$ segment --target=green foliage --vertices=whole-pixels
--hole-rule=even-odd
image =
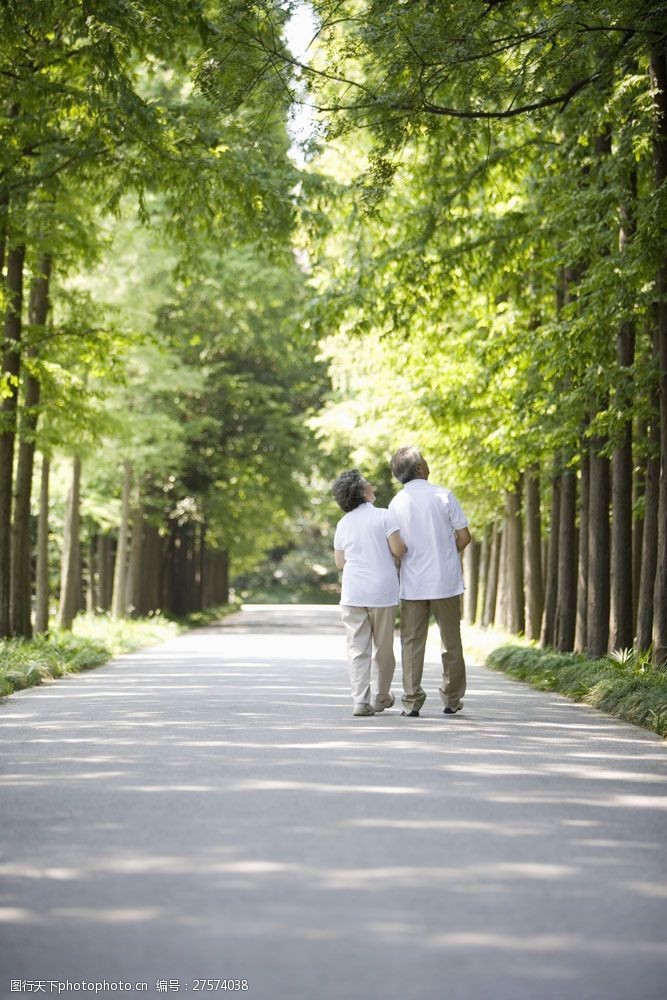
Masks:
[[[285,525],[283,544],[267,553],[265,559],[250,572],[238,575],[233,582],[236,594],[245,602],[256,603],[274,602],[279,603],[338,603],[340,596],[340,578],[333,561],[333,522],[312,502],[318,499],[312,492],[310,508]]]
[[[589,4],[519,5],[457,4],[336,4],[336,19],[327,1],[315,5],[323,24],[309,82],[333,119],[337,149],[327,146],[309,167],[325,175],[321,185],[311,185],[311,257],[319,296],[313,319],[323,339],[335,388],[315,426],[323,447],[350,449],[357,462],[386,462],[394,447],[412,439],[428,454],[435,480],[446,481],[461,499],[477,531],[496,516],[498,498],[528,466],[543,465],[558,451],[575,463],[592,434],[605,434],[610,451],[628,420],[645,416],[657,373],[647,360],[656,262],[665,249],[665,192],[654,191],[651,156],[652,115],[647,53],[659,18],[655,5],[619,0],[595,16]],[[616,359],[615,334],[624,322],[637,328],[637,361],[624,371]],[[619,245],[619,211],[630,214],[632,237]],[[327,223],[317,228],[324,199],[328,197]]]
[[[303,417],[319,403],[324,377],[323,366],[315,360],[316,346],[300,315],[304,279],[289,251],[279,258],[255,244],[223,249],[217,240],[209,240],[197,259],[189,262],[187,283],[180,285],[157,319],[159,337],[201,381],[190,389],[185,382],[162,403],[182,427],[185,453],[171,497],[172,504],[188,495],[198,497],[198,509],[213,543],[228,549],[239,572],[281,540],[282,527],[288,515],[306,500],[303,485],[316,452]]]
[[[518,680],[525,681],[542,690],[555,691],[624,720],[654,731],[667,738],[667,673],[652,668],[650,657],[642,653],[631,653],[590,661],[579,655],[557,653],[551,650],[508,645],[492,650],[487,659],[487,665],[495,669],[502,670]]]
[[[47,329],[26,329],[22,377],[36,375],[42,390],[37,445],[46,453],[84,453],[84,511],[91,530],[118,522],[120,465],[132,465],[136,495],[165,536],[177,522],[204,525],[210,544],[230,550],[235,571],[248,573],[265,552],[284,551],[293,585],[317,560],[294,542],[293,528],[319,480],[313,469],[359,465],[380,486],[379,503],[391,497],[387,460],[396,446],[414,440],[427,453],[435,479],[451,485],[478,531],[497,516],[498,498],[528,466],[543,466],[558,452],[574,464],[593,434],[605,434],[610,450],[629,419],[645,420],[658,373],[649,360],[655,265],[666,246],[667,192],[654,189],[651,162],[654,121],[647,52],[665,14],[665,2],[614,0],[599,10],[581,0],[566,4],[400,3],[316,0],[317,37],[307,66],[290,57],[281,34],[292,3],[226,0],[108,0],[89,9],[75,3],[5,3],[0,20],[0,228],[10,245],[26,239],[28,280],[46,251],[53,257],[52,308]],[[327,143],[312,142],[306,171],[298,171],[289,155],[288,117],[292,98],[306,86]],[[637,328],[637,361],[626,371],[616,361],[614,336],[623,322]],[[619,246],[619,218],[627,208],[633,234]]]
[[[53,260],[48,327],[25,330],[20,392],[31,374],[41,388],[36,446],[50,456],[76,452],[83,457],[84,534],[115,527],[119,517],[120,468],[128,461],[134,476],[133,504],[144,503],[153,522],[166,537],[175,523],[205,523],[208,545],[227,548],[238,568],[247,567],[280,539],[281,524],[305,498],[303,486],[316,452],[305,418],[319,402],[326,373],[315,360],[316,343],[303,312],[304,277],[292,251],[299,174],[290,158],[287,125],[289,94],[265,58],[248,40],[251,30],[278,40],[288,11],[284,5],[143,0],[130,4],[113,0],[93,8],[38,1],[3,5],[0,21],[0,183],[0,240],[27,241],[26,288],[44,252]],[[55,510],[61,520],[63,490],[56,474]]]

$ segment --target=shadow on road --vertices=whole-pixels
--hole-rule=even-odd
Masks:
[[[265,1000],[413,1000],[662,1000],[667,969],[666,918],[667,769],[664,744],[656,736],[473,666],[464,714],[445,719],[437,695],[437,653],[426,662],[425,685],[429,694],[422,719],[402,719],[399,706],[372,719],[352,719],[338,608],[251,607],[223,622],[77,677],[12,698],[0,708],[3,807],[0,915],[3,924],[2,975],[29,980],[103,978],[178,982],[182,995],[204,978],[248,980],[248,996]]]

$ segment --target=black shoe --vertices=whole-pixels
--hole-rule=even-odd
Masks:
[[[463,706],[464,705],[460,704],[454,708],[448,706],[444,708],[443,713],[445,715],[454,715],[462,710]]]
[[[419,710],[414,709],[408,712],[404,711],[400,712],[403,717],[407,717],[418,718],[420,714]]]

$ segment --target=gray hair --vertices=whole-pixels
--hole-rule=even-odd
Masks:
[[[422,456],[416,446],[411,445],[401,447],[396,451],[391,460],[391,471],[394,477],[400,482],[404,484],[414,479],[416,475],[416,468],[423,460]]]
[[[332,492],[341,509],[347,513],[366,502],[366,497],[365,493],[367,482],[357,469],[351,469],[344,472],[337,478],[332,487]]]

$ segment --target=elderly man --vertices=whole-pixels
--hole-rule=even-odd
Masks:
[[[440,630],[443,674],[440,691],[445,715],[454,715],[461,710],[466,686],[466,675],[460,631],[460,597],[464,589],[460,553],[471,540],[467,520],[455,496],[448,489],[428,483],[429,465],[415,446],[398,448],[391,461],[392,475],[405,486],[392,500],[388,509],[395,519],[408,550],[401,563],[400,582],[404,716],[418,717],[427,696],[421,685],[429,620],[432,613]]]

